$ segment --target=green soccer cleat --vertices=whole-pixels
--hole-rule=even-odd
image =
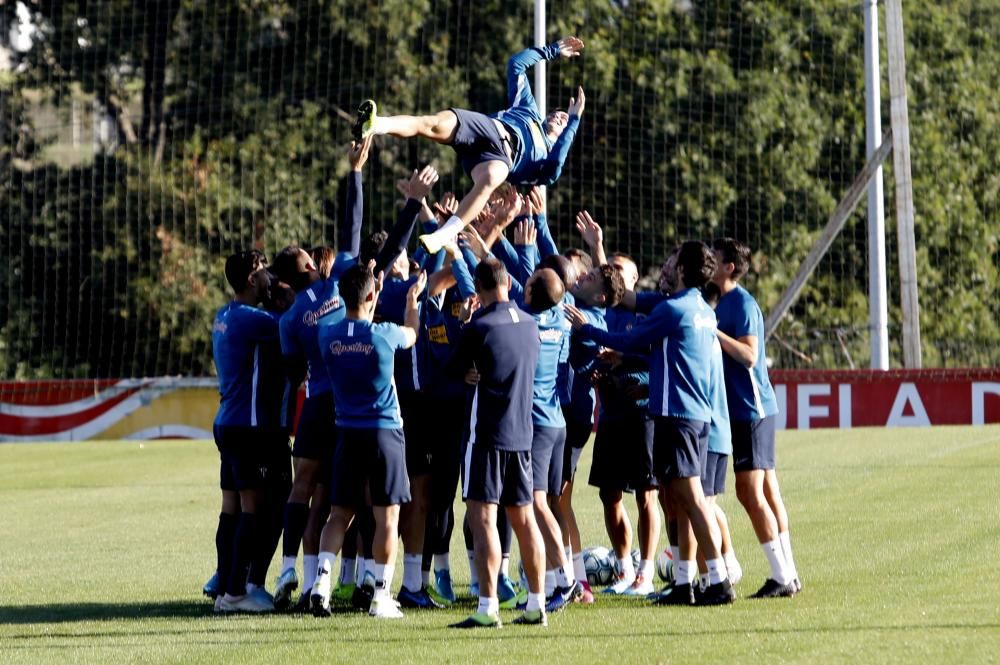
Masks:
[[[274,597],[274,604],[276,609],[280,611],[286,610],[290,605],[292,601],[292,595],[299,585],[295,569],[293,568],[288,568],[281,573],[276,581]]]
[[[448,627],[463,629],[478,628],[499,628],[503,626],[498,615],[489,614],[477,611],[466,619],[460,622],[452,624]]]
[[[352,599],[356,587],[356,583],[347,583],[345,584],[339,584],[333,591],[331,597],[337,601],[348,602]]]
[[[544,610],[538,609],[540,610],[526,610],[523,614],[512,621],[512,624],[523,625],[534,625],[547,626],[547,616]]]
[[[359,143],[373,134],[377,108],[376,103],[370,99],[362,102],[359,106],[357,112],[357,117],[352,132],[355,141]]]

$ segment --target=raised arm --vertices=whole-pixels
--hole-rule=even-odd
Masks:
[[[542,60],[553,60],[559,57],[577,57],[584,47],[583,41],[575,37],[567,37],[541,48],[534,47],[523,50],[511,57],[508,63],[507,74],[508,103],[509,107],[528,105],[538,110],[526,74],[529,69]]]
[[[427,283],[427,274],[421,270],[414,284],[409,288],[406,298],[406,308],[404,316],[404,325],[402,328],[406,341],[405,348],[412,347],[416,342],[420,328],[420,295],[423,291]]]
[[[351,168],[347,176],[347,189],[344,219],[338,230],[337,246],[339,253],[352,257],[357,257],[360,250],[360,235],[363,222],[362,169],[368,158],[369,150],[373,139],[369,137],[359,143],[354,141],[348,149],[348,156]]]
[[[514,235],[514,246],[517,256],[517,261],[513,275],[525,284],[537,266],[538,260],[538,254],[536,244],[536,231],[533,223],[525,217],[516,224]]]
[[[578,89],[576,98],[571,98],[567,112],[569,117],[565,128],[553,145],[546,160],[542,165],[538,180],[541,184],[548,185],[554,184],[560,176],[579,126],[581,117],[585,106],[585,94],[581,85]]]
[[[584,241],[589,247],[592,260],[595,266],[606,265],[608,262],[603,243],[603,232],[601,226],[596,222],[592,218],[588,211],[582,211],[577,214],[575,226]]]
[[[528,194],[528,198],[537,236],[536,240],[539,253],[539,260],[543,260],[549,256],[560,253],[552,236],[547,221],[545,201],[541,189],[537,186],[533,186]]]
[[[614,333],[589,325],[582,312],[570,305],[564,305],[564,309],[577,334],[583,338],[591,340],[602,346],[622,351],[638,350],[660,341],[676,330],[677,322],[673,310],[668,307],[657,308],[649,317],[637,322],[630,331]]]

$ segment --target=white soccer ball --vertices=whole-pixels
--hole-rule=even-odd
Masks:
[[[656,561],[656,568],[658,577],[664,582],[671,583],[674,579],[674,563],[671,550],[668,547],[658,554]]]
[[[588,581],[591,586],[600,586],[609,584],[613,575],[613,557],[608,549],[600,546],[586,548],[583,552],[583,559]]]

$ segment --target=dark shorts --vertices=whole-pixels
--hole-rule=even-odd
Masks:
[[[213,431],[216,444],[220,454],[220,489],[230,491],[264,489],[277,471],[283,458],[286,468],[288,464],[288,437],[286,431],[264,428],[236,426],[214,426]]]
[[[720,495],[725,493],[729,456],[718,453],[708,452],[705,466],[702,472],[701,478],[704,496],[708,497]]]
[[[357,508],[366,504],[366,486],[369,490],[371,505],[376,506],[397,505],[411,501],[410,486],[406,468],[404,435],[402,430],[340,427],[338,444],[333,457],[330,496],[331,505]]]
[[[706,465],[709,423],[683,418],[656,416],[654,420],[654,468],[661,483],[680,478],[700,478]]]
[[[335,422],[335,411],[332,390],[318,395],[307,398],[303,403],[292,451],[293,457],[317,460],[328,463],[333,455],[337,440],[337,430]]]
[[[658,486],[653,464],[654,432],[653,420],[644,413],[635,413],[624,419],[598,422],[589,484],[602,489],[628,491],[641,490]]]
[[[564,449],[563,470],[563,482],[569,482],[573,481],[582,452],[593,432],[593,423],[586,421],[576,421],[566,418],[566,441]],[[564,408],[564,414],[568,411]]]
[[[735,472],[755,470],[773,470],[775,466],[775,416],[769,416],[762,419],[750,421],[731,420],[731,425],[733,449],[733,467]]]
[[[566,433],[565,428],[544,427],[534,424],[531,454],[533,485],[534,491],[542,491],[553,496],[561,495],[563,476],[563,462]]]
[[[472,169],[478,164],[489,161],[500,161],[511,167],[511,160],[505,149],[506,141],[502,138],[494,120],[481,113],[455,108],[450,110],[456,115],[458,122],[451,145],[457,154],[464,170],[471,175]]]
[[[439,435],[439,428],[434,426],[435,421],[439,422],[448,416],[438,411],[430,398],[423,393],[415,391],[400,391],[398,395],[404,426],[403,430],[406,442],[406,461],[408,474],[412,478],[430,473],[434,447]]]
[[[497,450],[489,446],[471,443],[467,445],[466,453],[462,471],[463,483],[463,500],[470,500],[506,506],[522,506],[532,504],[533,498],[532,460],[530,451],[509,451]]]

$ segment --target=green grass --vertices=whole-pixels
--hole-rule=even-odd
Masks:
[[[780,432],[781,482],[791,518],[796,559],[806,590],[791,600],[739,601],[724,608],[652,608],[641,602],[600,598],[596,606],[575,606],[551,618],[548,629],[508,627],[496,632],[455,632],[444,627],[470,612],[472,600],[451,611],[410,613],[403,622],[378,622],[347,612],[322,621],[308,616],[216,617],[199,591],[214,565],[214,530],[218,507],[217,455],[209,442],[131,442],[0,446],[0,502],[5,508],[0,525],[0,663],[60,663],[385,662],[402,663],[757,662],[970,663],[997,662],[1000,651],[1000,426],[973,428]],[[739,595],[749,595],[766,576],[766,562],[732,493],[723,498],[746,577]],[[606,543],[595,490],[581,486],[576,495],[586,545]],[[453,547],[457,582],[468,580],[458,532]]]

